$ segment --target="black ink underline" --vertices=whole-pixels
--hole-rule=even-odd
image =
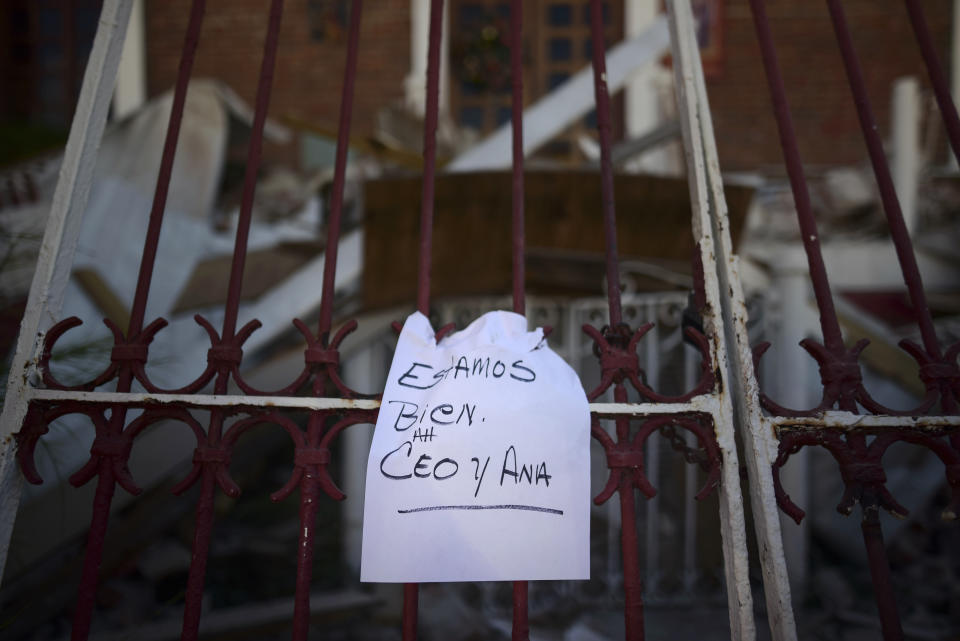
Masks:
[[[558,515],[563,515],[563,511],[558,509],[530,505],[512,504],[502,504],[500,505],[447,505],[429,506],[396,510],[400,514],[406,514],[422,512],[448,510],[508,510],[531,511],[553,514]]]

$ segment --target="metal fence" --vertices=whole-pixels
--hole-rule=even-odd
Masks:
[[[900,440],[928,447],[943,461],[954,496],[944,515],[955,518],[960,487],[959,344],[944,350],[938,342],[839,0],[827,0],[923,343],[903,345],[916,359],[928,393],[918,409],[894,412],[873,399],[861,383],[857,357],[866,345],[845,346],[835,313],[762,0],[751,0],[820,313],[824,342],[802,342],[821,367],[823,402],[807,411],[786,410],[758,392],[746,328],[746,309],[727,227],[726,207],[689,1],[668,1],[673,62],[693,213],[695,309],[703,327],[682,330],[697,355],[682,357],[696,362],[682,389],[664,392],[657,377],[659,351],[644,346],[679,339],[656,334],[664,324],[625,314],[636,303],[622,299],[616,242],[609,97],[606,86],[601,1],[591,1],[594,84],[601,155],[602,222],[607,241],[606,262],[607,312],[599,321],[589,309],[582,327],[590,342],[572,340],[578,320],[567,322],[569,359],[582,358],[588,343],[598,364],[596,381],[588,382],[593,435],[602,447],[609,476],[595,503],[608,505],[616,517],[627,640],[644,638],[642,566],[651,580],[656,578],[657,536],[638,528],[636,496],[646,496],[655,516],[660,451],[650,438],[659,432],[705,475],[695,499],[717,492],[731,639],[756,638],[736,425],[747,471],[769,625],[774,640],[796,639],[777,505],[798,521],[803,514],[780,489],[778,473],[793,453],[806,446],[822,445],[837,459],[847,490],[840,507],[845,514],[861,503],[863,528],[885,640],[901,638],[878,518],[879,508],[906,513],[884,488],[883,452]],[[2,534],[6,542],[19,496],[20,468],[27,481],[40,483],[32,462],[32,452],[52,421],[69,414],[84,416],[96,433],[87,463],[69,479],[75,485],[97,482],[71,638],[81,641],[88,637],[111,502],[117,489],[140,492],[126,463],[139,434],[156,422],[182,423],[196,438],[192,470],[174,491],[199,485],[192,561],[187,582],[181,639],[198,638],[208,549],[215,533],[214,502],[218,492],[236,497],[242,489],[230,477],[231,450],[247,430],[264,423],[281,427],[294,444],[294,473],[273,497],[280,501],[297,491],[301,503],[292,638],[307,639],[313,547],[319,500],[344,498],[328,470],[335,440],[347,427],[374,421],[379,401],[356,393],[339,378],[340,347],[357,325],[350,321],[333,333],[333,292],[359,37],[362,1],[352,2],[319,321],[315,329],[293,320],[307,344],[301,373],[277,390],[257,390],[241,376],[244,343],[259,326],[255,319],[239,328],[238,307],[257,174],[284,1],[271,1],[228,293],[221,327],[196,317],[211,339],[203,374],[175,389],[158,388],[146,373],[150,343],[167,322],[145,315],[185,98],[204,15],[205,0],[193,0],[129,326],[110,326],[115,341],[105,371],[81,385],[62,385],[48,367],[59,338],[82,321],[59,318],[59,302],[70,266],[131,4],[130,0],[106,0],[88,67],[14,359],[2,421],[4,441],[0,462]],[[443,0],[431,0],[417,309],[430,312],[430,260]],[[513,0],[510,29],[513,102],[513,310],[525,313],[520,0]],[[917,1],[906,1],[956,153],[960,153],[960,126]],[[527,583],[513,584],[513,639],[529,638]],[[417,637],[418,585],[404,585],[402,638]],[[289,417],[291,410],[308,414],[305,429]]]

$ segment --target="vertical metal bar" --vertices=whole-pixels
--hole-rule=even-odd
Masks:
[[[524,199],[523,114],[522,21],[523,6],[521,0],[511,0],[510,15],[510,61],[512,96],[511,107],[512,141],[512,253],[513,312],[525,315],[525,256]],[[527,581],[514,581],[513,586],[513,606],[512,641],[529,641],[528,598],[529,587]]]
[[[915,0],[905,0],[911,24],[918,42],[921,54],[925,62],[931,83],[945,126],[950,144],[955,157],[960,163],[960,121],[943,68],[938,56],[926,22],[921,4]]]
[[[132,5],[131,0],[105,0],[68,138],[39,253],[37,266],[31,285],[9,374],[5,399],[0,416],[0,575],[2,575],[19,501],[22,476],[16,464],[14,433],[21,429],[28,407],[26,394],[34,375],[37,350],[47,330],[59,316],[64,290],[68,282],[76,245],[93,178],[97,154],[105,125]]]
[[[621,528],[620,537],[623,572],[625,635],[626,641],[641,641],[645,640],[643,601],[643,586],[640,576],[634,488],[631,475],[623,474],[618,489],[621,517]],[[616,418],[617,442],[626,442],[629,437],[630,420],[626,418]],[[628,401],[626,390],[622,384],[615,387],[615,402],[624,403]]]
[[[185,35],[172,104],[148,225],[131,312],[128,330],[128,337],[136,336],[143,328],[144,316],[152,278],[179,135],[181,127],[186,95],[201,31],[205,9],[206,0],[193,0],[187,30]]]
[[[512,641],[525,641],[529,640],[528,599],[529,589],[529,585],[527,581],[517,581],[513,583],[513,602]]]
[[[161,163],[161,171],[150,218],[128,333],[128,337],[140,334],[163,216],[163,207],[169,182],[186,92],[202,21],[204,5],[203,0],[198,0],[193,6],[184,45],[176,92]],[[71,637],[74,641],[82,641],[88,637],[94,604],[96,588],[103,547],[116,480],[112,469],[113,461],[103,456],[98,465],[98,480],[83,568],[80,581]],[[112,406],[108,430],[116,436],[122,433],[127,412],[123,405]],[[116,391],[121,393],[130,392],[133,376],[129,363],[120,367]]]
[[[522,54],[522,16],[523,8],[521,0],[511,0],[510,31],[512,102],[511,107],[512,137],[512,237],[513,259],[513,310],[521,315],[525,313],[525,275],[524,182],[523,129],[523,77]]]
[[[349,151],[349,137],[352,117],[359,37],[362,11],[362,0],[354,0],[350,5],[350,22],[342,89],[336,154],[329,215],[327,225],[327,235],[323,282],[319,315],[319,336],[322,343],[326,346],[331,326],[333,301],[335,290],[335,279],[340,231],[347,159]]]
[[[84,641],[88,638],[95,601],[97,583],[105,536],[108,524],[110,507],[116,486],[116,481],[111,463],[100,463],[97,485],[93,503],[91,524],[87,537],[87,542],[72,626],[71,641]]]
[[[833,354],[840,355],[844,349],[841,332],[832,298],[824,261],[822,256],[817,225],[811,208],[809,192],[799,153],[795,132],[765,8],[765,0],[750,0],[754,23],[775,115],[781,145],[797,211],[802,241],[807,257],[811,280],[820,315],[820,323],[825,345]],[[841,408],[847,410],[855,410],[855,406]]]
[[[600,154],[601,189],[606,252],[606,273],[610,326],[614,327],[622,323],[622,314],[614,199],[613,170],[610,153],[611,139],[610,105],[606,79],[605,46],[601,0],[590,0],[590,25],[592,44],[592,60]],[[630,641],[642,641],[645,637],[643,618],[643,586],[640,575],[634,487],[625,474],[618,490],[621,510],[621,547],[624,581],[625,613],[625,636]],[[626,442],[629,438],[629,419],[617,419],[618,442]],[[614,390],[614,402],[623,403],[629,400],[623,384],[616,384]]]
[[[352,114],[362,8],[362,0],[352,1],[342,90],[335,166],[327,228],[327,238],[318,326],[319,339],[323,345],[327,345],[331,326],[344,188]],[[316,519],[318,504],[322,491],[317,475],[318,471],[316,465],[306,465],[300,485],[300,526],[299,530],[292,641],[306,641],[309,633],[310,613],[310,595],[312,576]],[[308,444],[319,444],[327,413],[311,412],[308,423]],[[327,377],[319,371],[314,377],[312,387],[314,395],[323,395]]]
[[[443,28],[443,0],[431,0],[426,91],[426,106],[423,149],[424,165],[422,185],[417,310],[429,316],[433,221],[434,213],[436,138],[439,104],[440,52]],[[415,641],[417,634],[418,598],[419,587],[417,583],[406,583],[403,590],[402,641]]]
[[[692,595],[696,585],[697,569],[696,538],[697,528],[697,514],[695,496],[698,490],[697,485],[697,466],[693,464],[686,464],[684,470],[684,532],[683,555],[683,583],[684,589],[688,594]],[[681,343],[684,357],[684,374],[685,384],[684,389],[692,389],[696,383],[698,355],[693,348]],[[698,446],[696,436],[688,430],[683,430],[685,442],[688,447],[694,448]]]
[[[321,490],[316,465],[306,465],[300,484],[300,493],[301,497],[299,510],[300,526],[298,538],[297,561],[292,639],[296,641],[307,641],[310,621],[310,595],[314,554],[314,539],[318,506]],[[315,433],[314,438],[319,441],[319,432],[323,425],[325,413],[311,412],[311,427]]]
[[[659,581],[661,552],[659,535],[660,531],[660,493],[646,499],[646,539],[645,572],[647,578],[646,587],[655,591]],[[659,326],[655,325],[648,331],[642,348],[644,352],[644,367],[649,385],[654,389],[659,389],[659,351],[660,345]],[[652,485],[657,488],[660,475],[660,453],[659,442],[656,438],[648,439],[645,449],[646,461],[645,474]],[[645,322],[655,322],[657,318],[657,302],[645,303]]]
[[[270,10],[258,85],[250,143],[248,153],[242,198],[221,337],[221,342],[229,342],[235,334],[242,280],[257,176],[261,158],[263,131],[269,104],[284,0],[271,0]],[[196,522],[191,564],[188,580],[181,641],[195,641],[198,636],[200,611],[208,552],[214,517],[213,503],[215,491],[214,471],[210,464],[204,464],[202,472],[201,494],[196,507]],[[210,447],[218,447],[226,412],[220,408],[212,410],[206,444]],[[214,384],[214,394],[223,394],[227,392],[230,371],[221,367]]]
[[[605,44],[602,14],[602,2],[598,0],[590,0],[590,24],[592,51],[592,61],[598,132],[600,147],[600,159],[602,202],[606,251],[606,275],[611,326],[619,325],[622,320],[614,199],[613,170],[611,159],[611,129],[609,97],[606,78]]]
[[[601,190],[606,256],[606,275],[610,326],[615,327],[622,323],[622,314],[614,199],[613,170],[611,159],[611,130],[609,97],[606,79],[605,48],[601,0],[590,0],[590,28],[592,43],[592,62],[600,154]],[[642,586],[640,578],[634,490],[630,476],[624,474],[618,489],[621,512],[621,548],[624,582],[626,640],[631,641],[644,640]],[[618,442],[624,443],[629,440],[629,419],[619,417],[616,421]],[[614,400],[620,404],[628,401],[627,390],[621,382],[614,386]]]
[[[873,506],[864,509],[861,527],[867,554],[884,641],[902,641],[903,633],[893,591],[882,531],[877,507]]]
[[[880,136],[868,97],[860,64],[854,49],[845,14],[839,0],[826,0],[856,107],[861,128],[876,179],[891,235],[920,330],[924,347],[929,354],[939,360],[942,356],[933,324],[916,259],[896,194]]]
[[[429,315],[429,309],[435,182],[436,134],[439,106],[439,79],[444,0],[431,0],[427,76],[427,100],[424,124],[424,137],[423,148],[424,164],[421,203],[421,212],[417,308],[422,314]]]
[[[221,338],[226,340],[234,336],[236,325],[253,203],[256,187],[256,181],[261,161],[263,132],[270,100],[280,25],[283,9],[283,0],[272,0],[257,91],[254,117],[247,159],[238,225],[233,254],[230,277]]]
[[[204,465],[201,474],[200,494],[195,511],[195,527],[191,561],[189,569],[185,597],[185,604],[181,635],[181,641],[195,641],[198,637],[209,545],[214,519],[215,473],[209,465]],[[219,430],[212,429],[215,423],[219,426],[222,422],[222,411],[211,412],[211,434],[215,433],[219,441]]]
[[[402,641],[415,641],[417,634],[418,610],[418,599],[419,585],[416,583],[404,583],[403,589],[402,630]]]

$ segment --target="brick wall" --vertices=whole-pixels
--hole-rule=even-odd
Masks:
[[[799,140],[800,153],[806,164],[841,164],[862,162],[867,156],[825,2],[813,0],[767,0],[767,10]],[[731,170],[783,164],[748,0],[728,0],[726,7],[725,55],[718,74],[708,80],[708,90],[723,170]],[[928,87],[927,77],[902,0],[844,0],[844,6],[878,123],[884,136],[888,137],[891,82],[899,76],[918,74],[923,87]],[[944,65],[949,68],[949,45],[952,1],[948,0],[923,0],[922,4]]]
[[[336,130],[346,51],[346,33],[339,39],[316,40],[312,37],[307,0],[286,0],[269,115],[274,118],[292,116],[331,130]],[[379,0],[365,3],[360,41],[361,52],[356,80],[353,133],[367,136],[372,130],[376,113],[382,106],[403,97],[403,80],[409,70],[410,32],[408,3],[403,0]],[[252,105],[255,95],[269,8],[269,0],[208,0],[193,77],[212,77],[224,81]],[[170,89],[174,84],[189,13],[190,0],[153,0],[147,3],[148,90],[151,96]]]
[[[768,11],[796,125],[802,157],[807,164],[845,164],[863,161],[865,153],[825,3],[817,0],[768,0]],[[725,4],[724,58],[707,82],[722,165],[725,170],[750,169],[782,164],[777,136],[747,0],[728,0]],[[271,109],[272,117],[291,115],[334,130],[336,126],[346,41],[317,41],[311,38],[306,0],[287,0]],[[891,83],[901,75],[918,74],[926,87],[926,76],[901,0],[845,0],[844,4],[881,130],[887,134]],[[353,133],[369,134],[378,108],[403,96],[403,80],[409,69],[409,4],[401,0],[380,0],[365,4]],[[255,91],[266,22],[268,0],[209,0],[194,76],[219,77],[252,103]],[[148,70],[149,90],[152,96],[171,87],[174,81],[189,8],[189,0],[152,0],[147,8]],[[952,0],[924,0],[923,5],[944,61],[947,65]]]

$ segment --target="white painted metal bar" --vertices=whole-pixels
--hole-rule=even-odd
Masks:
[[[105,0],[84,77],[45,231],[9,375],[5,400],[0,420],[0,577],[2,574],[20,496],[21,476],[16,466],[14,434],[19,430],[27,411],[29,385],[34,376],[37,352],[45,332],[59,316],[63,294],[69,278],[76,244],[93,177],[97,154],[108,114],[133,0]]]
[[[376,400],[314,397],[266,396],[195,394],[166,394],[68,391],[41,389],[29,389],[26,396],[31,400],[46,401],[71,401],[76,402],[114,405],[121,404],[143,407],[173,405],[201,408],[208,407],[233,407],[272,408],[294,410],[316,410],[349,409],[370,410],[379,408],[380,402]]]
[[[731,638],[744,641],[755,639],[756,635],[749,575],[745,520],[739,474],[739,463],[734,434],[734,412],[731,395],[736,395],[735,380],[740,374],[727,360],[729,337],[724,326],[733,321],[727,294],[733,280],[722,240],[718,243],[715,234],[728,239],[726,209],[711,129],[705,127],[709,112],[702,76],[700,57],[695,38],[695,24],[688,0],[673,0],[667,3],[671,32],[672,52],[679,111],[693,214],[692,222],[694,237],[699,243],[707,305],[703,313],[705,326],[711,338],[713,364],[721,376],[720,410],[715,420],[716,435],[723,459],[723,467],[720,491],[720,521],[731,632]],[[794,637],[784,636],[773,633],[777,641]]]
[[[770,426],[769,432],[785,430],[792,428],[837,429],[841,430],[895,428],[900,429],[909,428],[927,431],[936,431],[946,428],[960,426],[960,416],[941,415],[937,416],[898,416],[876,415],[861,415],[840,411],[827,411],[818,417],[764,417],[764,423]]]
[[[121,404],[140,406],[156,406],[174,404],[198,408],[234,406],[304,410],[355,409],[376,409],[381,405],[379,400],[314,397],[262,396],[191,394],[163,394],[69,391],[42,389],[29,387],[23,392],[26,403],[32,400],[51,402],[73,401],[82,403]],[[604,417],[620,415],[641,416],[654,416],[672,414],[716,414],[719,403],[714,397],[702,396],[685,403],[590,403],[589,407],[592,414]]]
[[[747,313],[729,233],[726,206],[702,68],[693,34],[693,21],[688,0],[675,0],[669,4],[675,47],[675,69],[689,175],[694,176],[692,199],[696,214],[710,242],[701,247],[705,275],[710,274],[714,289],[707,283],[708,304],[716,307],[715,318],[723,326],[713,333],[724,343],[717,351],[722,362],[716,362],[726,381],[724,410],[732,424],[735,411],[745,449],[745,462],[749,473],[751,502],[761,565],[769,626],[774,641],[795,641],[797,636],[780,528],[779,514],[773,488],[771,466],[777,454],[777,443],[771,431],[763,429],[757,384],[753,374],[751,353],[746,331]],[[737,518],[742,520],[743,500],[738,496],[727,505],[738,512]],[[724,483],[729,473],[738,474],[738,468],[730,470],[725,461]],[[745,559],[735,571],[746,571]],[[730,602],[732,624],[736,605]],[[728,591],[732,578],[728,569]],[[677,53],[683,56],[677,65]],[[724,540],[725,559],[728,545]],[[750,589],[748,584],[737,589]]]

